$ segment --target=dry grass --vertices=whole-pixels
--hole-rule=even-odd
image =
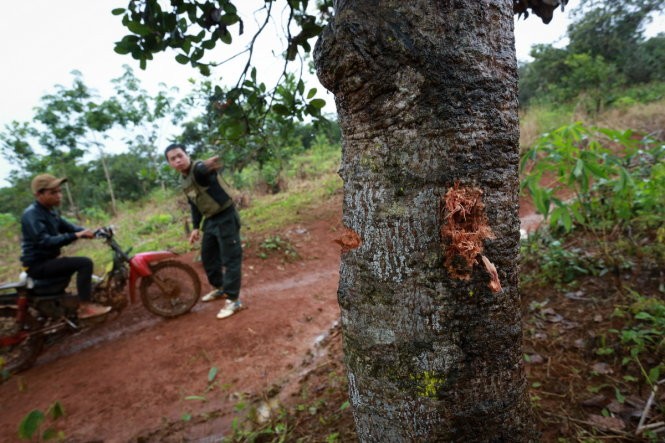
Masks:
[[[599,126],[625,130],[632,129],[638,132],[651,135],[656,139],[661,140],[665,139],[665,99],[659,101],[646,104],[639,104],[623,109],[613,109],[602,114],[598,118],[594,123]]]
[[[596,115],[590,115],[580,106],[568,109],[564,108],[555,111],[548,107],[535,106],[525,110],[520,110],[520,148],[522,153],[535,142],[540,135],[564,125],[579,121],[587,124],[621,130],[631,129],[642,134],[650,134],[655,138],[661,140],[665,139],[665,99],[647,104],[636,104],[629,107],[621,107],[613,108]]]

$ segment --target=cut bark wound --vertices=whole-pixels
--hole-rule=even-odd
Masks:
[[[489,225],[482,200],[482,190],[474,187],[463,187],[457,182],[447,192],[442,199],[441,212],[443,222],[440,231],[444,249],[445,260],[444,264],[452,277],[463,280],[469,280],[472,274],[473,266],[478,263],[478,256],[480,256],[484,266],[490,276],[491,281],[488,285],[493,292],[499,292],[501,287],[495,266],[483,254],[483,240],[495,238]]]
[[[342,253],[348,252],[350,250],[358,248],[362,242],[360,236],[356,232],[346,226],[340,238],[333,240],[340,245],[342,249]]]

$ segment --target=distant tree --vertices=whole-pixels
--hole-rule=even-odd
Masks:
[[[540,44],[533,46],[530,52],[533,61],[528,63],[521,63],[519,67],[520,79],[519,96],[520,106],[526,106],[535,97],[547,97],[551,99],[556,96],[564,78],[568,77],[570,69],[566,62],[569,52],[564,49],[557,48],[549,44],[545,45]]]
[[[582,0],[575,12],[577,19],[568,27],[569,51],[575,54],[588,54],[593,57],[602,56],[607,63],[615,65],[621,73],[625,75],[630,83],[648,80],[649,75],[645,70],[644,61],[646,54],[640,49],[640,45],[644,40],[644,27],[652,18],[654,13],[660,13],[665,6],[665,0]]]
[[[634,68],[629,68],[628,73],[629,77],[637,77],[639,81],[647,82],[652,81],[665,81],[665,33],[661,33],[656,36],[651,38],[640,44],[638,50],[639,54],[638,57],[639,62],[629,62]],[[638,77],[633,71],[639,69],[642,76]]]
[[[566,91],[567,98],[571,99],[578,96],[583,92],[588,95],[592,102],[591,111],[596,114],[602,110],[603,104],[611,99],[611,92],[621,87],[624,82],[623,77],[618,71],[615,65],[605,63],[602,56],[597,56],[593,57],[587,54],[571,54],[566,60],[566,64],[569,68],[569,72],[562,80],[562,86]]]
[[[0,132],[0,150],[5,158],[17,167],[15,174],[10,175],[10,181],[44,172],[49,172],[72,179],[77,176],[83,179],[77,183],[99,187],[100,182],[106,182],[106,197],[97,201],[97,204],[111,198],[111,211],[116,212],[116,198],[111,171],[107,163],[108,155],[106,151],[115,131],[122,129],[135,135],[126,139],[127,145],[134,146],[138,143],[149,144],[155,141],[160,130],[158,123],[172,111],[170,107],[173,100],[166,91],[161,91],[154,97],[149,96],[140,86],[139,81],[128,66],[123,75],[114,81],[116,94],[104,100],[87,86],[79,72],[73,71],[74,80],[70,87],[55,85],[55,92],[43,96],[40,105],[35,108],[35,114],[32,122],[13,122],[5,126],[4,131]],[[104,175],[98,180],[88,183],[85,176],[81,171],[86,156],[94,154],[98,156]],[[77,188],[76,199],[70,190],[68,181],[65,187],[70,210],[76,213],[80,205],[74,200],[90,195]],[[146,133],[136,135],[137,130]]]

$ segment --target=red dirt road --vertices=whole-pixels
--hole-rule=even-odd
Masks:
[[[249,308],[225,320],[217,320],[214,315],[224,302],[198,303],[189,314],[167,321],[148,313],[139,303],[129,307],[116,318],[112,317],[105,323],[59,341],[42,354],[34,367],[0,385],[0,442],[18,442],[17,429],[22,418],[33,409],[45,410],[57,400],[63,407],[66,415],[54,424],[65,433],[67,442],[134,442],[138,436],[149,436],[151,431],[179,421],[184,414],[215,416],[216,420],[199,420],[201,424],[189,427],[187,440],[223,435],[229,432],[234,407],[241,398],[256,398],[273,386],[282,386],[299,374],[304,356],[340,316],[336,297],[340,249],[333,241],[340,233],[341,205],[337,200],[332,207],[319,209],[316,214],[306,214],[311,220],[280,234],[294,245],[302,259],[289,263],[278,257],[260,259],[252,246],[245,250],[241,298]],[[218,368],[216,384],[208,390],[208,374],[212,367]],[[193,264],[201,276],[204,292],[210,290],[199,263]],[[182,257],[183,261],[192,263],[193,253]],[[206,400],[187,400],[188,396],[198,396]]]

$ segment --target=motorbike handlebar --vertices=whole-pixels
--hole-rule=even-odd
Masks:
[[[94,231],[94,237],[96,238],[109,239],[113,237],[113,232],[112,227],[108,226],[110,227],[101,227]]]

